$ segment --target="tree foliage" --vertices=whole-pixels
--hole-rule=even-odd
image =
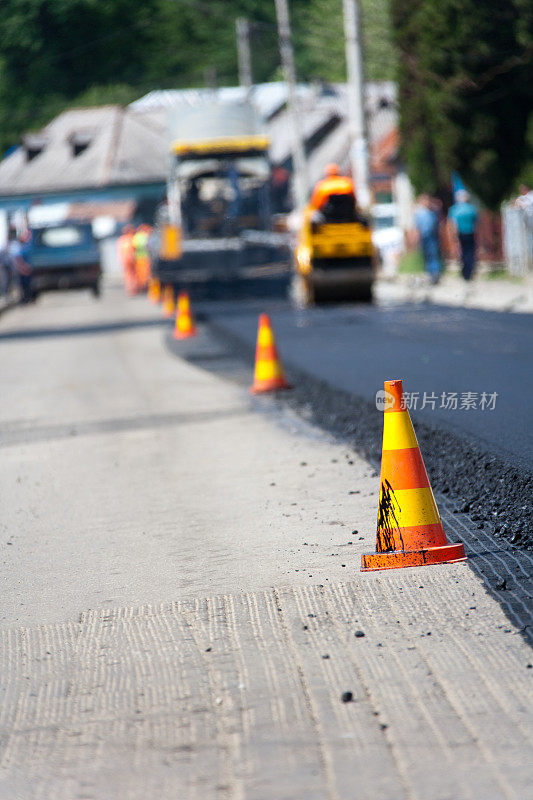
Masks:
[[[457,170],[470,188],[490,207],[496,207],[510,190],[528,158],[528,122],[533,104],[533,29],[532,25],[533,9],[529,0],[447,0],[391,0],[394,36],[399,53],[399,76],[403,151],[416,189],[446,195],[449,191],[451,170]]]
[[[308,4],[298,21],[299,40],[302,71],[308,76],[331,81],[342,81],[346,80],[345,59],[345,47],[342,8],[342,0],[315,0]],[[392,46],[392,37],[389,0],[362,0],[363,47],[366,77],[370,80],[390,80],[395,77],[396,67],[395,51]]]
[[[235,18],[246,15],[252,22],[252,55],[254,80],[263,81],[279,77],[279,59],[274,0],[142,0],[18,0],[3,0],[0,18],[0,154],[17,141],[23,131],[41,126],[68,104],[128,101],[151,89],[203,85],[215,75],[220,85],[236,83],[237,78],[237,59],[235,41]],[[342,0],[290,0],[299,78],[344,79],[344,49],[342,31]],[[368,71],[371,77],[392,77],[386,0],[364,0],[367,24]],[[330,30],[340,33],[331,37]]]
[[[142,82],[147,65],[144,57],[151,45],[150,22],[158,0],[145,0],[141,5],[134,0],[115,0],[111,3],[100,0],[8,0],[4,2],[0,22],[0,148],[16,142],[22,130],[42,124],[70,101],[93,87],[119,82],[124,85],[133,86]]]

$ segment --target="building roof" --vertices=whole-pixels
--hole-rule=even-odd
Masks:
[[[247,88],[240,86],[230,86],[217,89],[188,89],[156,90],[151,92],[132,103],[131,108],[153,115],[175,114],[180,107],[198,107],[205,103],[229,103],[250,98],[263,121],[264,129],[270,141],[270,157],[275,164],[284,164],[290,159],[292,150],[292,132],[287,110],[287,84],[280,82],[255,84],[248,95]],[[348,105],[348,86],[343,83],[325,86],[306,84],[299,84],[297,88],[302,133],[306,142],[308,179],[312,184],[322,176],[325,165],[332,161],[338,162],[344,169],[348,167],[350,143],[350,138],[347,115]],[[397,93],[396,84],[391,81],[369,81],[365,87],[365,98],[370,152],[398,126]]]
[[[205,102],[232,103],[251,99],[258,112],[266,120],[278,111],[287,102],[287,88],[285,82],[271,82],[253,85],[249,93],[247,88],[242,86],[222,87],[216,89],[206,88],[181,89],[173,90],[153,90],[138,100],[133,102],[130,107],[138,111],[153,111],[163,108],[171,108],[180,105],[198,106]],[[312,91],[311,87],[302,83],[298,88],[298,94],[305,97]]]
[[[24,137],[22,145],[0,162],[0,196],[56,192],[143,183],[165,182],[167,173],[168,141],[165,123],[161,124],[157,116],[116,105],[67,110],[57,117],[38,133]]]
[[[287,162],[292,153],[292,131],[286,107],[288,89],[284,81],[253,85],[249,94],[245,87],[223,87],[215,89],[154,90],[133,103],[130,108],[161,118],[181,107],[198,107],[206,103],[222,104],[251,99],[263,122],[265,132],[270,140],[270,155],[273,162],[280,164]],[[312,184],[322,176],[324,167],[329,162],[337,162],[344,168],[348,168],[350,139],[347,115],[347,84],[341,83],[332,85],[298,84],[297,89],[302,133],[306,142],[308,178]],[[370,150],[398,127],[397,90],[395,82],[367,82],[365,86],[365,100]]]
[[[336,161],[344,170],[349,167],[350,134],[347,114],[348,110],[348,87],[344,84],[336,84],[323,91],[317,86],[313,92],[300,96],[301,129],[306,142],[308,179],[311,185],[323,176],[323,171],[326,164]],[[372,153],[374,147],[398,127],[398,115],[396,99],[396,85],[391,82],[370,82],[366,84],[365,103],[367,119],[369,152]],[[270,151],[273,162],[282,163],[290,157],[292,149],[292,132],[286,109],[282,109],[277,114],[266,121],[266,130],[272,143]]]
[[[208,103],[235,103],[248,97],[245,87],[226,87],[215,90],[200,89],[153,91],[125,108],[115,105],[66,110],[38,133],[25,135],[21,146],[0,161],[0,196],[36,195],[49,193],[166,182],[169,162],[169,119],[181,107],[196,107]],[[306,140],[309,180],[313,183],[320,177],[326,163],[336,161],[344,168],[348,166],[349,138],[346,83],[327,86],[300,84],[298,90],[302,131]],[[254,85],[250,94],[270,142],[270,154],[273,163],[284,164],[291,158],[292,134],[286,106],[287,90],[285,82]],[[364,87],[370,151],[397,127],[396,86],[391,82],[370,82]]]

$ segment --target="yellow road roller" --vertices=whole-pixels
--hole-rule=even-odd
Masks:
[[[304,211],[303,219],[294,253],[293,297],[297,305],[306,306],[318,303],[336,301],[350,301],[371,302],[372,290],[376,260],[369,223],[357,212],[348,215],[323,213],[308,205]]]

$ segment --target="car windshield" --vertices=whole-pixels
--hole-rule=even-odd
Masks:
[[[63,227],[45,229],[37,238],[37,243],[43,246],[52,248],[71,247],[80,244],[83,240],[83,232],[75,226],[61,226]]]

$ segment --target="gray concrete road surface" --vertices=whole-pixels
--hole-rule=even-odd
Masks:
[[[531,691],[533,657],[510,607],[490,596],[476,566],[485,561],[498,579],[514,558],[515,581],[526,581],[531,562],[474,537],[465,519],[441,508],[450,539],[464,538],[471,558],[468,563],[361,575],[360,554],[374,549],[377,478],[366,462],[268,400],[252,400],[241,386],[170,354],[158,313],[142,297],[127,301],[118,290],[109,290],[99,303],[83,293],[43,297],[37,306],[17,309],[0,318],[0,454],[2,597],[0,613],[0,791],[1,800],[138,800],[146,798],[252,800],[526,800],[533,797]],[[227,355],[203,328],[199,334],[215,364]]]

